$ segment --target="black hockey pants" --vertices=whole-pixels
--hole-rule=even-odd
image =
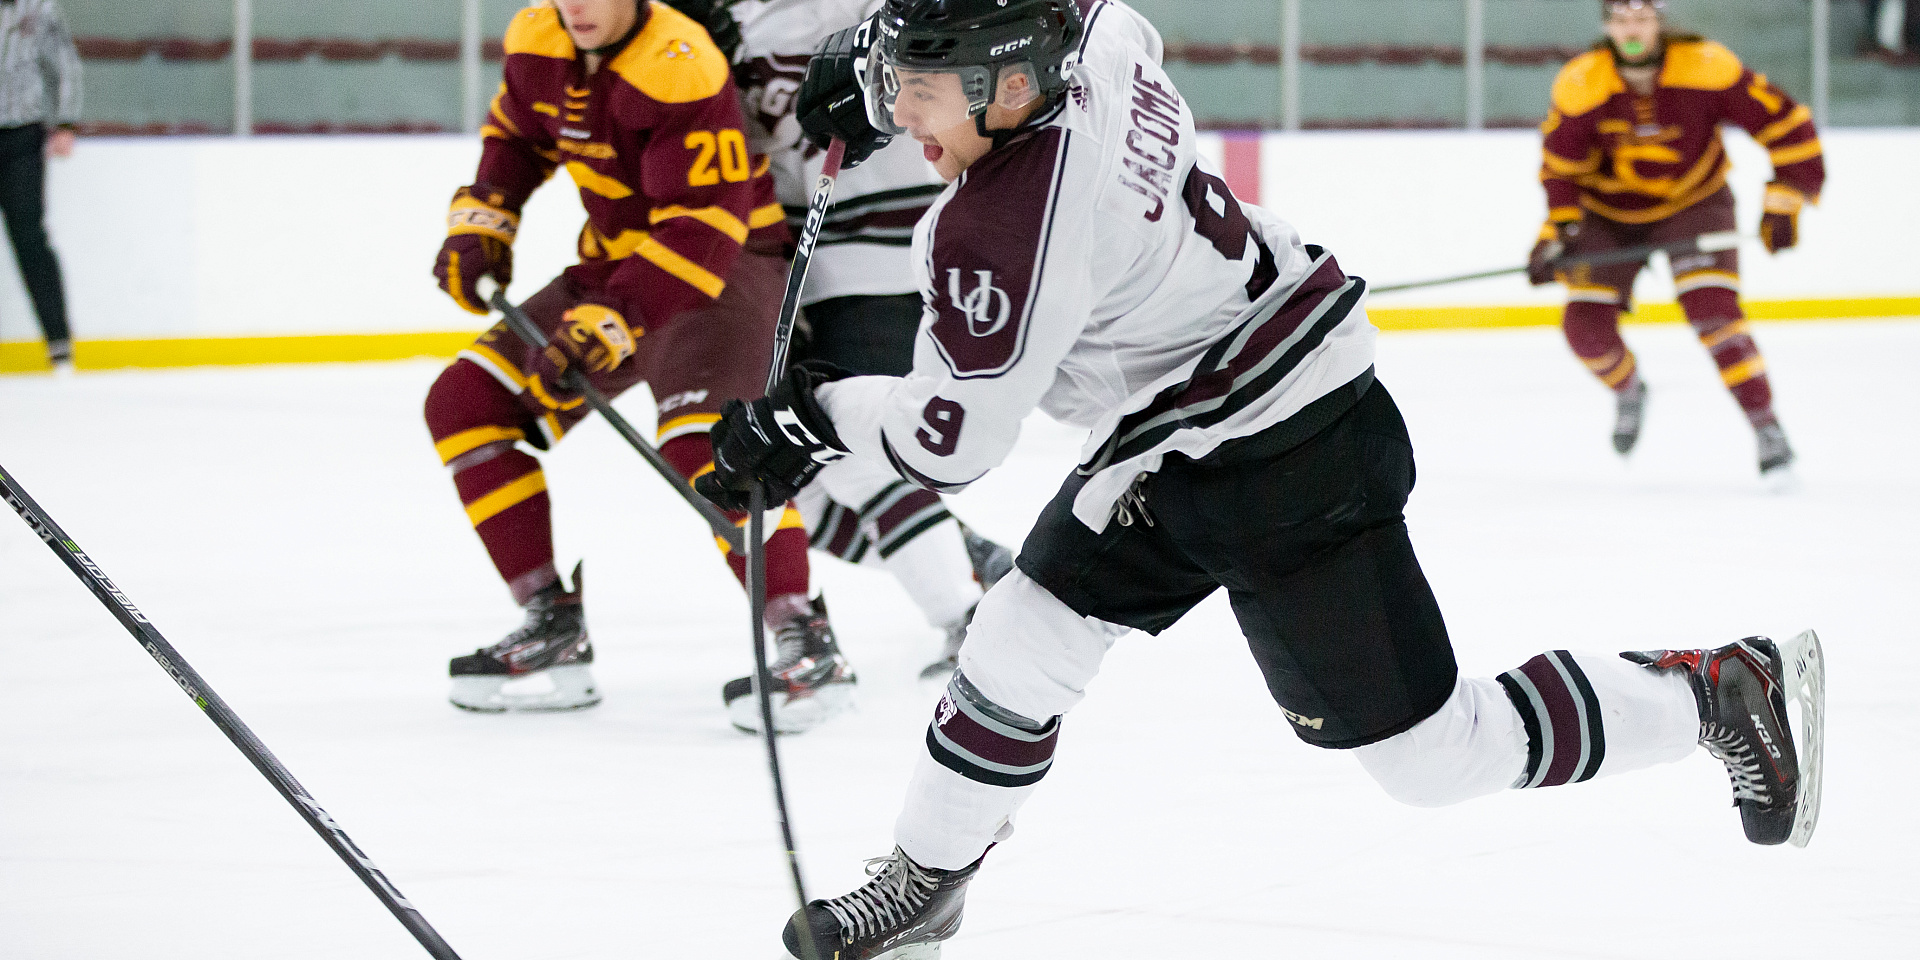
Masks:
[[[45,337],[49,342],[70,340],[62,276],[58,260],[51,246],[45,225],[45,126],[34,124],[0,129],[0,210],[27,290]]]

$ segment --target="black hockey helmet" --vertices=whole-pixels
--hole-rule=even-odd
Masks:
[[[967,99],[967,115],[979,119],[991,104],[1003,76],[1010,71],[1027,72],[1040,96],[1052,99],[1064,93],[1069,83],[1070,62],[1084,37],[1085,24],[1076,0],[886,0],[874,19],[875,36],[867,68],[867,105],[870,122],[883,132],[897,135],[906,132],[895,120],[892,112],[901,87],[898,72],[956,74]]]

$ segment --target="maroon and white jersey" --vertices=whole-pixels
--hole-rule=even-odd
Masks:
[[[1369,372],[1376,334],[1360,306],[1365,283],[1345,276],[1328,253],[1302,244],[1292,227],[1260,208],[1243,206],[1197,153],[1193,114],[1159,65],[1160,39],[1148,22],[1118,0],[1080,0],[1088,27],[1066,98],[1047,106],[1032,129],[979,160],[945,191],[916,229],[912,255],[926,305],[909,376],[852,378],[823,386],[819,398],[854,454],[884,459],[907,479],[943,492],[960,489],[1005,460],[1032,409],[1090,430],[1080,469],[1089,478],[1075,501],[1075,514],[1095,531],[1105,529],[1113,504],[1140,474],[1155,471],[1169,452],[1201,457],[1226,440],[1259,432]]]
[[[814,50],[832,33],[857,24],[874,13],[883,0],[745,0],[730,8],[744,35],[737,73],[752,151],[770,156],[777,194],[796,233],[805,219],[812,189],[824,165],[824,152],[805,141],[794,111],[796,96]],[[918,290],[911,263],[912,228],[946,187],[917,144],[902,138],[841,175],[815,252],[803,299],[806,304],[842,296],[909,294]]]

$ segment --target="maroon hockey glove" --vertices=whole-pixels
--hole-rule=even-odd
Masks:
[[[474,194],[474,188],[463,187],[456,192],[448,215],[449,233],[438,255],[433,271],[441,286],[465,311],[484,316],[492,311],[476,288],[480,277],[491,275],[504,289],[512,279],[512,244],[517,233],[519,216],[505,205],[503,197],[495,192],[482,199]]]
[[[748,401],[730,400],[722,407],[722,418],[711,431],[715,469],[697,479],[695,490],[726,511],[747,509],[749,492],[756,483],[765,487],[767,504],[784,503],[808,483],[827,464],[846,456],[848,452],[813,393],[819,385],[852,375],[849,371],[815,359],[791,368],[768,397]]]
[[[1527,272],[1530,283],[1537,286],[1555,282],[1555,262],[1566,254],[1568,246],[1580,231],[1579,221],[1550,221],[1543,225],[1539,238],[1529,257]]]
[[[1771,254],[1796,246],[1798,238],[1797,220],[1800,212],[1806,201],[1805,195],[1798,190],[1784,183],[1775,182],[1768,185],[1765,194],[1763,207],[1764,211],[1759,230],[1761,240]]]
[[[545,348],[535,356],[528,374],[528,389],[539,402],[555,411],[575,409],[584,402],[577,391],[568,385],[566,374],[571,368],[584,377],[612,371],[635,354],[637,340],[645,330],[632,328],[618,311],[597,303],[583,303],[564,313],[562,323]]]

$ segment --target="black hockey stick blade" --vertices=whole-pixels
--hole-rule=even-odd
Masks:
[[[1723,231],[1674,241],[1564,257],[1553,261],[1553,266],[1570,266],[1578,264],[1598,266],[1641,261],[1657,252],[1665,252],[1670,256],[1701,252],[1712,253],[1736,248],[1742,238],[1736,231]],[[1525,274],[1529,268],[1524,265],[1421,281],[1370,287],[1370,293],[1377,294],[1436,286],[1509,275]]]
[[[741,531],[716,507],[699,494],[639,431],[612,406],[611,401],[573,368],[569,367],[564,374],[565,386],[578,392],[592,408],[602,416],[708,524],[714,535],[737,553],[744,548]],[[522,341],[538,349],[547,347],[547,339],[534,321],[519,307],[508,300],[503,289],[489,277],[482,277],[478,284],[481,293],[493,308],[501,312],[508,325]]]
[[[458,955],[291,774],[80,547],[59,527],[4,468],[0,466],[0,491],[6,502],[90,590],[194,702],[431,955],[439,960],[459,960]]]

